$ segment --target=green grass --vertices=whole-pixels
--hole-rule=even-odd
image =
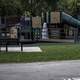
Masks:
[[[41,61],[39,62],[44,61],[50,61],[65,60],[76,60],[80,59],[80,44],[38,44],[36,45],[40,46],[40,48],[44,51],[40,53],[35,52],[37,53],[21,53],[7,52],[8,53],[4,52],[1,52],[0,55],[0,63],[10,63],[14,62],[12,63],[16,62],[14,63],[23,62],[36,62]]]

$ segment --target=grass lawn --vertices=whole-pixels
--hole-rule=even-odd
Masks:
[[[0,52],[0,63],[11,63],[14,62],[12,63],[16,62],[14,63],[21,62],[31,62],[46,61],[50,61],[65,60],[76,60],[80,59],[80,44],[50,44],[52,43],[48,44],[44,43],[46,44],[37,44],[39,47],[40,45],[40,47],[43,51],[44,52],[36,53],[38,52],[34,53],[21,53],[7,52],[8,53],[4,52]]]

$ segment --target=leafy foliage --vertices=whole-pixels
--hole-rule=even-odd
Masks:
[[[31,15],[40,15],[42,11],[43,12],[45,13],[47,11],[62,10],[67,12],[71,14],[74,14],[76,11],[76,4],[77,0],[0,0],[0,15],[23,15],[25,12],[30,14]]]
[[[59,0],[59,5],[58,5],[61,10],[66,12],[70,14],[75,14],[76,10],[76,6],[77,0]]]
[[[20,1],[16,0],[0,0],[0,15],[18,15],[22,14],[23,11],[22,8]]]

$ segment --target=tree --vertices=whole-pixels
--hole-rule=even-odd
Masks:
[[[44,1],[48,3],[47,4],[50,9],[50,10],[54,11],[54,10],[58,9],[57,5],[58,7],[58,1],[60,0],[46,0]]]
[[[59,0],[59,5],[58,5],[60,9],[61,10],[73,15],[75,14],[76,10],[76,6],[77,0]]]
[[[21,0],[22,6],[23,4],[24,11],[28,11],[31,15],[40,15],[42,11],[43,13],[44,11],[44,13],[48,11],[51,11],[52,9],[52,11],[56,9],[57,8],[57,4],[58,0]]]
[[[27,13],[27,11],[32,15],[40,15],[41,12],[46,10],[47,9],[47,5],[45,1],[43,0],[23,0],[25,1],[21,0],[22,6],[23,4],[24,12],[26,11]]]
[[[9,15],[22,15],[23,11],[23,9],[19,0],[0,0],[0,15],[6,16]]]

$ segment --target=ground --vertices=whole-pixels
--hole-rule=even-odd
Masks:
[[[64,61],[52,62],[48,62],[34,63],[28,63],[26,64],[27,63],[15,64],[0,64],[0,80],[80,80],[79,77],[80,79],[80,60],[76,60],[78,61]],[[70,79],[71,78],[73,79]]]
[[[27,47],[32,46],[39,46],[42,50],[42,52],[30,52],[32,53],[28,52],[27,53],[19,52],[21,53],[17,52],[6,52],[8,53],[4,52],[0,52],[0,63],[11,63],[14,62],[12,63],[26,62],[24,63],[29,62],[36,62],[49,61],[53,61],[68,60],[79,60],[80,58],[80,44],[73,44],[71,43],[67,44],[69,43],[63,44],[61,44],[57,43],[59,44],[55,43],[42,43],[38,44],[28,44],[24,46],[29,46]]]

